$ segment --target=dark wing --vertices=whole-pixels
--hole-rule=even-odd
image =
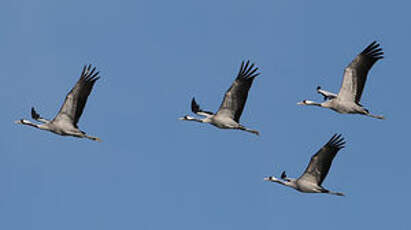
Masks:
[[[290,181],[289,177],[288,179],[286,173],[284,170],[281,174],[280,178],[283,180],[288,181]]]
[[[337,96],[337,95],[331,92],[323,90],[319,85],[317,88],[317,91],[318,93],[323,95],[324,99],[324,100],[336,98]]]
[[[281,174],[280,178],[282,179],[286,179],[287,177],[286,173],[284,170]]]
[[[37,120],[41,118],[39,114],[35,111],[34,107],[32,107],[31,110],[31,117],[35,120]]]
[[[345,69],[344,73],[343,82],[340,90],[338,96],[346,100],[353,101],[359,103],[362,94],[369,70],[370,70],[376,61],[383,58],[383,52],[381,48],[378,47],[380,46],[375,40],[357,56]]]
[[[305,180],[313,182],[319,185],[321,185],[328,173],[333,160],[339,150],[343,148],[345,143],[343,138],[339,135],[335,134],[315,155],[313,155],[308,166],[299,180]]]
[[[82,73],[79,79],[76,84],[72,89],[67,95],[65,100],[59,112],[53,121],[67,121],[72,123],[76,128],[79,119],[82,114],[84,108],[88,97],[95,83],[100,77],[98,76],[99,72],[95,72],[96,68],[94,67],[91,71],[91,65],[87,65],[89,66],[84,66]]]
[[[46,123],[50,122],[50,121],[42,117],[38,114],[34,108],[33,106],[31,109],[31,115],[34,120],[44,123]]]
[[[204,111],[200,109],[200,107],[196,102],[194,96],[191,103],[191,109],[193,113],[204,116],[210,115],[214,115],[214,113],[208,111]]]
[[[254,64],[249,65],[250,63],[248,60],[244,66],[244,60],[241,65],[240,70],[235,80],[231,86],[226,92],[222,103],[217,113],[217,115],[230,117],[237,122],[239,122],[240,117],[244,108],[248,95],[249,90],[255,77],[256,77],[261,73],[255,73],[259,68],[254,68]]]

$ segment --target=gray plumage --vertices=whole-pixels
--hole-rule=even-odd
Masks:
[[[368,110],[363,107],[360,103],[361,98],[367,78],[368,72],[377,61],[383,58],[383,52],[378,43],[374,41],[361,52],[345,69],[342,84],[339,93],[335,94],[324,90],[319,87],[317,88],[317,92],[323,95],[326,101],[322,103],[319,103],[308,100],[304,100],[298,103],[300,105],[313,105],[331,109],[339,113],[358,114],[366,115],[378,119],[384,119],[384,117],[382,116],[370,114]]]
[[[343,138],[339,135],[335,134],[316,154],[312,156],[310,161],[307,167],[304,172],[300,177],[296,179],[292,178],[288,178],[284,170],[281,175],[281,180],[276,178],[272,176],[264,178],[266,181],[270,181],[285,185],[293,188],[301,192],[308,193],[326,193],[334,195],[343,196],[343,193],[330,191],[322,187],[323,182],[328,173],[334,158],[340,149],[344,148],[345,143]]]
[[[245,64],[243,60],[239,72],[235,80],[232,84],[230,88],[226,92],[223,100],[218,110],[215,114],[211,112],[201,110],[194,97],[192,100],[191,108],[193,113],[206,117],[202,119],[195,118],[187,115],[179,119],[184,120],[195,121],[205,123],[209,123],[219,128],[226,129],[237,129],[242,130],[253,133],[259,135],[258,131],[246,128],[240,124],[240,118],[244,108],[248,95],[249,90],[253,82],[254,78],[258,76],[261,73],[257,73],[258,68],[254,68],[254,64],[250,64],[248,60]]]
[[[96,141],[101,141],[99,138],[90,136],[78,128],[77,124],[82,114],[89,95],[90,94],[95,83],[100,77],[98,76],[99,72],[95,72],[96,68],[91,69],[91,65],[84,66],[84,67],[79,80],[67,95],[64,102],[55,118],[50,121],[41,117],[32,106],[31,113],[33,119],[42,123],[43,124],[36,124],[24,119],[15,122],[18,124],[28,125],[37,128],[50,131],[59,135],[66,136],[72,136],[82,138],[84,137]]]

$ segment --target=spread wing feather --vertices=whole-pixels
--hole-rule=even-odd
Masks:
[[[100,77],[98,76],[99,72],[95,72],[96,68],[91,69],[91,65],[87,65],[89,66],[84,66],[83,70],[81,74],[80,78],[75,85],[67,95],[64,102],[57,115],[54,119],[54,121],[67,121],[72,123],[76,128],[80,117],[81,116],[87,101],[87,99],[92,90],[95,83]]]
[[[250,65],[250,61],[247,61],[245,64],[243,60],[239,72],[235,80],[231,86],[226,92],[223,101],[218,110],[217,115],[227,116],[239,123],[239,120],[245,105],[248,96],[248,92],[253,82],[254,78],[261,74],[257,72],[258,68],[254,67],[254,63]]]
[[[375,40],[361,52],[345,69],[344,74],[342,85],[338,95],[341,98],[345,100],[353,101],[357,103],[360,101],[369,70],[372,68],[372,67],[378,60],[383,58],[384,53],[381,48],[378,47],[380,46]]]
[[[200,107],[195,100],[194,96],[191,103],[191,109],[193,113],[204,116],[209,115],[214,115],[214,113],[207,111],[201,110]]]
[[[336,98],[337,96],[338,95],[331,92],[321,89],[320,85],[319,87],[318,85],[317,90],[318,93],[323,95],[324,99],[324,100]]]
[[[343,148],[345,143],[343,138],[339,135],[335,134],[315,155],[313,155],[306,169],[302,175],[298,180],[305,180],[313,182],[319,185],[321,185],[323,181],[327,175],[331,166],[333,160],[339,150]]]

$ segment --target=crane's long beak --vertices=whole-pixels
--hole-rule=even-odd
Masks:
[[[183,116],[185,117],[180,117],[179,120],[193,120],[195,119],[191,117],[188,115]]]
[[[298,101],[297,105],[304,105],[303,101],[299,102]]]
[[[22,119],[21,120],[17,120],[13,123],[18,124],[23,124]]]

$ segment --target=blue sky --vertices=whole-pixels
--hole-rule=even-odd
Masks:
[[[342,1],[184,1],[39,1],[5,0],[0,10],[1,43],[0,98],[2,103],[0,155],[0,229],[61,229],[237,229],[409,229],[410,178],[409,129],[409,86],[411,82],[408,71],[411,35],[409,10],[410,2]],[[301,99],[321,100],[314,90],[318,85],[337,93],[341,83],[343,68],[374,39],[381,43],[386,58],[378,62],[370,72],[361,102],[373,113],[386,115],[387,119],[383,121],[355,115],[342,115],[324,109],[296,106]],[[30,117],[30,109],[32,105],[46,118],[54,117],[68,92],[77,80],[83,65],[94,64],[101,72],[101,78],[96,84],[79,124],[85,132],[103,138],[103,143],[61,136],[13,124],[13,120]],[[180,121],[176,118],[190,113],[190,102],[193,95],[204,109],[215,111],[233,80],[242,60],[248,59],[256,63],[262,74],[254,81],[241,122],[246,126],[261,131],[260,137],[240,131],[219,130],[212,126]],[[342,133],[348,143],[335,159],[331,170],[323,185],[329,189],[344,192],[346,197],[299,193],[291,189],[263,181],[264,176],[280,174],[285,169],[291,178],[300,176],[311,156],[335,133]]]

